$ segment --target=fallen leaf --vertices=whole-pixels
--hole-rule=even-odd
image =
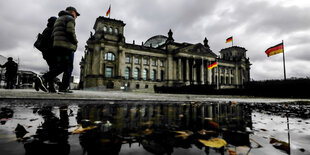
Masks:
[[[216,128],[220,127],[219,126],[218,123],[215,122],[210,120],[209,123],[211,125],[215,127]]]
[[[180,138],[186,139],[191,135],[194,133],[190,131],[175,131],[174,132],[179,134],[174,136],[176,137],[174,138],[182,137]]]
[[[285,151],[287,153],[289,153],[290,149],[289,144],[286,142],[278,140],[274,138],[270,138],[270,144],[271,144],[276,148],[280,150]]]
[[[78,125],[80,126],[71,133],[74,134],[78,134],[83,133],[88,130],[91,130],[98,127],[96,126],[91,126],[84,128],[83,129],[82,125]]]
[[[141,123],[143,125],[152,125],[154,123],[152,121],[149,121]]]
[[[146,135],[148,135],[152,134],[153,131],[151,129],[147,129],[142,132]]]
[[[229,155],[237,155],[237,152],[233,150],[227,149]]]
[[[234,106],[238,104],[237,102],[232,101],[231,104],[232,105]]]
[[[200,142],[206,146],[215,148],[219,148],[223,147],[227,145],[227,143],[224,139],[218,138],[212,138],[214,139],[205,140],[199,139],[199,143]]]

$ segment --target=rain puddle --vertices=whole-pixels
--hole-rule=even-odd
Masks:
[[[179,155],[201,155],[205,154],[236,155],[285,154],[303,155],[310,154],[310,105],[306,104],[261,104],[228,102],[224,103],[198,102],[170,103],[155,102],[141,103],[127,103],[113,101],[100,104],[95,103],[89,104],[72,103],[68,104],[56,103],[41,104],[17,103],[13,104],[4,102],[0,103],[0,154],[7,155],[78,155],[110,154],[115,155],[149,155],[156,154]]]

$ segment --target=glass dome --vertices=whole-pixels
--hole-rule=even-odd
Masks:
[[[166,36],[161,35],[158,35],[154,36],[150,38],[145,42],[144,46],[151,47],[151,46],[155,48],[156,48],[162,45],[166,42],[167,38]]]

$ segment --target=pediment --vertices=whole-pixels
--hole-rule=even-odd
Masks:
[[[214,57],[218,56],[214,53],[212,51],[210,48],[206,48],[205,46],[200,43],[196,44],[195,44],[182,48],[181,47],[178,51],[178,53],[185,53],[195,55],[206,55]]]

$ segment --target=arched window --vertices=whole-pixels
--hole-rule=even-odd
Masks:
[[[105,60],[114,61],[115,61],[115,55],[113,53],[109,52],[107,53],[105,53]]]
[[[114,32],[116,33],[114,34],[118,34],[119,32],[118,28],[115,28]]]
[[[156,70],[152,70],[151,75],[151,80],[154,80],[152,81],[156,80]]]
[[[104,31],[105,33],[107,31],[107,27],[105,25],[103,29]]]
[[[136,68],[134,70],[134,77],[132,77],[136,80],[138,80],[139,76],[139,70],[140,69]]]
[[[110,34],[111,33],[113,33],[113,28],[111,26],[109,29]]]
[[[147,80],[148,76],[148,71],[149,70],[145,69],[143,71],[143,77],[142,75],[143,80]]]
[[[130,77],[130,68],[128,67],[126,67],[125,72],[125,79],[129,79]]]

